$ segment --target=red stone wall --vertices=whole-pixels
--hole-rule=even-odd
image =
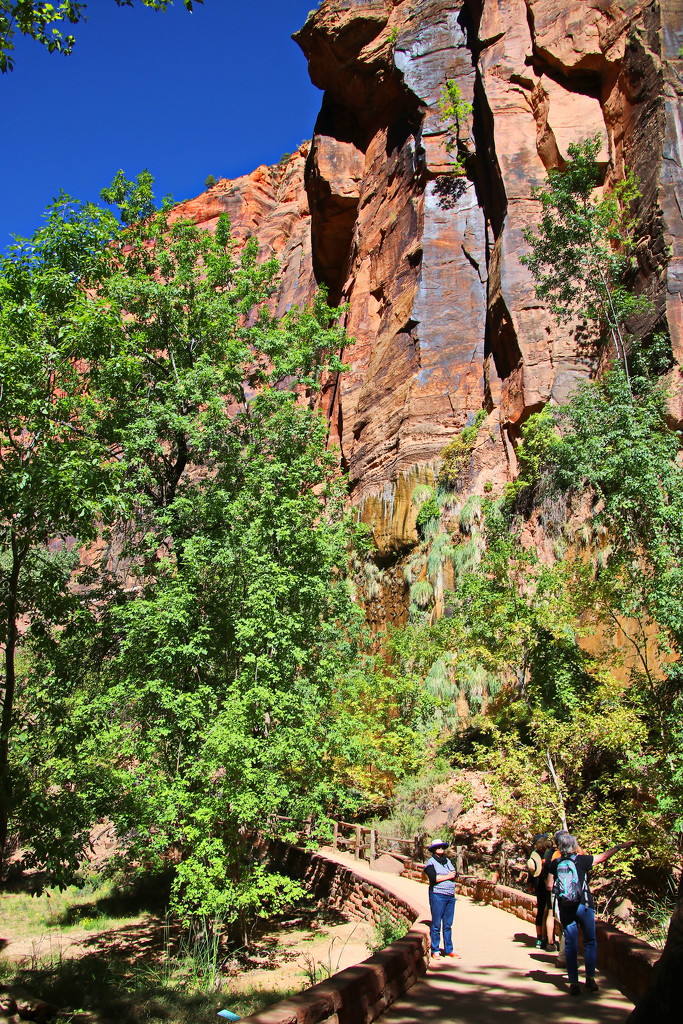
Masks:
[[[354,873],[352,869],[335,863],[320,855],[273,841],[262,850],[277,863],[278,869],[308,883],[317,897],[357,918],[373,920],[379,912],[388,908],[396,920],[402,920],[413,926],[404,937],[355,966],[344,970],[298,995],[275,1005],[267,1010],[243,1019],[253,1024],[370,1024],[425,974],[429,949],[429,933],[426,925],[415,923],[421,912],[384,888],[381,884],[367,881]]]
[[[618,981],[635,1001],[642,995],[651,983],[653,967],[661,957],[661,952],[643,941],[601,921],[596,921],[598,945],[598,967]],[[458,880],[458,890],[471,898],[504,910],[530,923],[535,922],[536,904],[535,896],[479,878],[467,877]]]

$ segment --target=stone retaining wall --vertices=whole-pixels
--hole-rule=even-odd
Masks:
[[[243,1019],[253,1024],[370,1024],[409,989],[426,971],[429,948],[429,933],[426,924],[417,922],[421,911],[384,888],[379,882],[371,882],[355,874],[352,869],[316,854],[272,840],[263,850],[282,872],[305,881],[318,898],[356,918],[374,921],[380,911],[388,909],[394,921],[403,921],[410,929],[406,935],[354,967],[349,968],[289,999],[278,1003],[266,1010]]]
[[[661,952],[645,942],[601,921],[596,921],[598,948],[597,960],[599,969],[611,975],[636,1002],[651,983],[653,967],[661,956]],[[461,877],[458,881],[458,890],[475,900],[498,907],[532,924],[535,920],[536,908],[536,896],[483,879],[472,877]]]
[[[275,841],[262,848],[262,854],[272,859],[283,873],[305,880],[318,898],[356,918],[373,921],[379,912],[388,908],[394,920],[401,920],[411,927],[406,936],[356,966],[349,968],[295,996],[243,1020],[252,1024],[370,1024],[409,989],[426,971],[429,947],[428,925],[418,921],[420,910],[389,891],[378,882],[365,880],[348,867],[313,853]],[[615,978],[635,1002],[650,985],[653,967],[662,954],[647,943],[602,922],[597,922],[599,968]],[[458,891],[479,902],[493,905],[533,925],[536,911],[535,896],[482,878],[462,875],[458,881]]]

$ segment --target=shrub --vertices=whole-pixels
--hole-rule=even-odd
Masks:
[[[395,941],[401,938],[405,935],[407,930],[405,920],[394,917],[390,909],[386,907],[379,912],[374,925],[374,935],[369,945],[373,952],[379,952]]]

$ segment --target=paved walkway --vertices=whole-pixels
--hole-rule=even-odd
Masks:
[[[380,1019],[385,1024],[510,1024],[623,1024],[634,1006],[604,975],[596,974],[601,991],[594,995],[569,996],[565,970],[556,963],[557,956],[535,949],[535,933],[532,925],[496,908],[477,904],[464,895],[457,898],[454,928],[454,943],[461,960],[435,963],[424,980],[418,983]],[[359,875],[376,881],[423,910],[425,922],[429,920],[427,886],[412,880],[376,871],[349,856],[325,848],[326,856],[352,867]]]

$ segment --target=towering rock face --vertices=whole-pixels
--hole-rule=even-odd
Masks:
[[[310,146],[305,142],[299,149],[272,167],[261,166],[250,174],[231,181],[223,179],[203,194],[176,207],[173,217],[191,219],[209,230],[214,230],[219,217],[225,213],[229,216],[234,237],[239,242],[250,236],[258,237],[262,256],[276,256],[282,271],[275,309],[280,317],[293,305],[305,305],[315,293],[317,286],[313,272],[311,249],[311,221],[304,183],[304,173]]]
[[[636,287],[650,296],[655,310],[633,326],[637,334],[668,329],[677,362],[683,362],[683,129],[680,110],[683,33],[683,0],[325,0],[295,37],[308,59],[312,81],[325,91],[310,150],[303,148],[284,167],[260,169],[241,181],[220,184],[185,210],[205,220],[228,208],[237,233],[254,233],[280,256],[284,274],[279,308],[310,297],[316,281],[327,284],[333,298],[347,304],[347,329],[356,342],[344,355],[352,369],[329,383],[323,400],[360,515],[371,524],[385,565],[415,544],[415,513],[410,496],[417,482],[432,479],[444,446],[483,409],[487,413],[472,457],[467,488],[477,491],[498,487],[515,472],[515,445],[525,417],[549,402],[563,402],[578,380],[596,369],[538,302],[530,275],[518,259],[525,251],[524,229],[536,225],[540,206],[532,193],[551,168],[562,168],[570,143],[599,135],[608,185],[629,167],[641,181]],[[460,120],[457,137],[467,173],[455,177],[439,103],[447,80],[454,80],[472,111]],[[683,420],[678,368],[673,375],[672,418]]]

